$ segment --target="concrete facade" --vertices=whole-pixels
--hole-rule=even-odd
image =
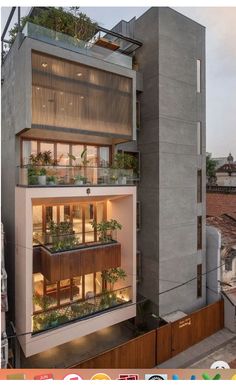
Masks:
[[[197,298],[196,281],[173,291],[160,294],[196,276],[198,264],[202,264],[202,272],[206,270],[205,251],[205,121],[205,28],[184,16],[171,9],[165,7],[150,9],[135,22],[135,38],[142,40],[143,45],[135,54],[143,80],[143,91],[140,95],[141,109],[141,126],[137,142],[141,157],[141,178],[137,197],[141,201],[142,226],[138,236],[138,245],[142,258],[142,281],[140,287],[140,293],[152,301],[155,309],[161,315],[180,309],[186,312],[191,311],[206,304],[205,277],[202,278],[202,298]],[[202,232],[202,249],[197,251],[197,216],[202,216],[203,221]],[[197,169],[202,169],[202,203],[197,203]],[[197,122],[201,123],[202,131],[201,156],[197,152]],[[197,92],[197,60],[201,60],[201,93]]]

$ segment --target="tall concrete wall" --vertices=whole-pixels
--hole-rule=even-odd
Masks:
[[[143,46],[136,53],[139,68],[143,75],[143,92],[141,96],[141,125],[138,143],[138,147],[141,153],[141,181],[138,195],[142,206],[142,227],[139,234],[139,248],[142,254],[142,273],[143,279],[139,291],[154,302],[161,315],[180,309],[188,312],[206,304],[205,277],[203,275],[202,297],[197,298],[197,286],[196,279],[186,286],[158,295],[197,276],[197,264],[203,264],[203,273],[205,269],[205,221],[203,221],[203,251],[197,251],[197,216],[202,215],[205,219],[205,205],[197,203],[197,168],[203,168],[203,177],[202,186],[205,187],[205,28],[168,7],[151,8],[135,22],[135,37],[143,42]],[[202,156],[197,155],[197,121],[202,123]],[[197,59],[201,59],[201,93],[197,93]],[[204,203],[205,195],[203,188],[202,193]]]

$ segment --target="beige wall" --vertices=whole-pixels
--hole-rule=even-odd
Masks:
[[[17,334],[31,332],[32,298],[32,199],[55,198],[75,198],[81,199],[85,197],[94,198],[99,196],[109,198],[108,211],[109,218],[115,218],[123,224],[123,228],[118,234],[118,239],[122,244],[122,264],[128,274],[127,279],[123,286],[133,284],[133,300],[130,305],[113,311],[107,312],[95,317],[52,330],[33,337],[29,334],[19,338],[20,343],[26,357],[33,355],[69,341],[86,335],[98,330],[128,319],[136,315],[136,293],[135,289],[136,283],[136,187],[90,187],[90,195],[87,194],[87,187],[49,188],[23,188],[17,187],[15,190],[15,196],[16,252],[15,256],[16,272],[15,278],[16,284],[16,290],[15,294],[16,302],[16,326]]]

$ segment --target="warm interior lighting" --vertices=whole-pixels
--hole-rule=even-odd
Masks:
[[[80,96],[80,100],[81,98],[83,101],[84,97],[85,96]]]
[[[40,87],[36,87],[37,90],[40,90]]]
[[[43,103],[42,108],[45,108],[47,106],[44,104]]]
[[[48,65],[47,62],[42,62],[41,65],[43,68],[47,68]]]
[[[82,75],[81,71],[80,73],[79,71],[76,75],[79,77],[83,76]]]

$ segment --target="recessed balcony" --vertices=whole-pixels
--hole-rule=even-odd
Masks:
[[[111,291],[105,290],[100,295],[92,296],[85,300],[81,301],[73,302],[65,306],[59,307],[52,307],[52,309],[48,309],[45,311],[41,311],[35,312],[32,318],[32,333],[35,334],[41,332],[64,325],[68,323],[74,322],[90,317],[98,315],[100,313],[106,312],[129,303],[132,301],[132,286],[126,287]],[[38,299],[35,299],[36,304]]]
[[[75,186],[108,185],[133,185],[138,181],[137,174],[131,169],[123,169],[108,167],[77,166],[45,166],[25,165],[27,166],[18,167],[18,186],[37,187],[54,187]]]

